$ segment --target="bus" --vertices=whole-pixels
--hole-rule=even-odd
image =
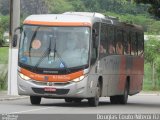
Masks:
[[[19,28],[21,32],[18,56],[18,73],[17,78],[19,95],[25,95],[30,96],[30,100],[31,104],[36,105],[40,104],[42,98],[64,99],[67,102],[74,102],[79,103],[84,99],[88,100],[88,104],[91,106],[99,106],[99,97],[110,97],[111,104],[127,104],[128,96],[139,93],[142,89],[144,69],[144,37],[143,28],[138,25],[121,22],[116,18],[97,13],[83,12],[66,12],[62,14],[51,14],[31,15],[24,20],[23,25]],[[17,37],[12,41],[16,44]]]

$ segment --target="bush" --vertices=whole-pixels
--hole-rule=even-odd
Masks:
[[[0,90],[6,90],[7,88],[7,73],[3,72],[1,73],[0,74]]]

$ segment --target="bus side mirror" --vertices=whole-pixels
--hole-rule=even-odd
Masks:
[[[14,34],[12,41],[12,47],[16,47],[17,45],[18,38],[18,34],[15,33],[17,32],[15,31],[20,30],[21,33],[22,27],[17,27],[16,29],[15,27]]]
[[[14,34],[12,41],[12,47],[16,47],[17,46],[17,42],[18,36],[17,34]]]

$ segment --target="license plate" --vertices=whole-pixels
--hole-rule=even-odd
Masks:
[[[44,91],[48,92],[52,92],[56,91],[56,88],[54,88],[47,87],[43,89],[45,90]]]

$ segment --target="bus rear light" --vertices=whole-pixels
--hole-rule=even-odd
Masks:
[[[27,80],[29,80],[32,79],[27,76],[21,73],[19,73],[19,75],[22,79]]]

